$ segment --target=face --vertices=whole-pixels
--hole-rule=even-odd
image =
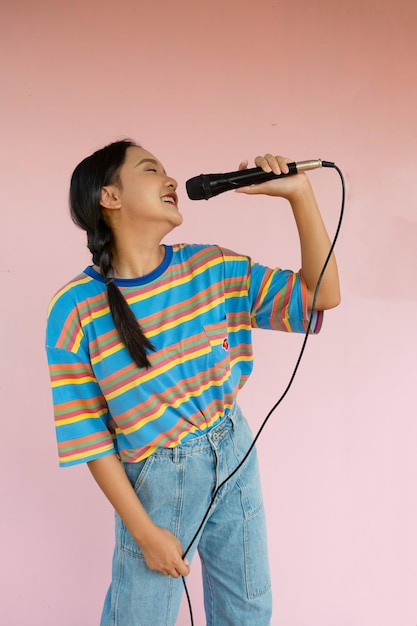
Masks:
[[[120,170],[120,184],[103,188],[102,199],[102,204],[107,210],[107,215],[114,224],[114,219],[119,220],[119,225],[123,223],[129,228],[137,226],[143,234],[148,229],[164,233],[181,224],[183,219],[178,209],[178,200],[176,192],[177,182],[167,175],[160,161],[151,153],[140,147],[129,147],[126,152],[125,160]]]

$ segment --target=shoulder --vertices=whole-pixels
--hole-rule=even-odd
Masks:
[[[50,345],[56,345],[57,339],[62,333],[64,329],[74,328],[81,325],[84,310],[88,311],[91,300],[96,300],[98,306],[100,298],[104,298],[106,291],[104,281],[96,279],[93,274],[89,273],[88,269],[73,278],[55,293],[50,302],[47,311],[47,343]]]
[[[87,271],[91,268],[87,268],[86,270],[76,276],[68,282],[56,292],[49,303],[48,312],[48,317],[54,309],[68,306],[69,304],[73,305],[76,301],[84,298],[94,291],[94,287],[96,282],[100,284],[98,289],[102,290],[104,286],[104,281],[96,281],[94,277]]]
[[[243,260],[244,261],[250,261],[250,258],[246,255],[238,253],[230,249],[214,244],[195,244],[183,243],[173,245],[173,251],[176,258],[189,259],[215,259],[229,261]]]

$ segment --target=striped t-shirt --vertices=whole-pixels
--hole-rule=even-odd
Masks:
[[[135,462],[147,457],[158,447],[172,447],[205,433],[217,423],[233,405],[238,391],[245,383],[252,370],[252,352],[251,329],[255,327],[305,333],[308,323],[306,286],[300,274],[261,266],[249,258],[215,246],[181,245],[165,246],[165,258],[160,266],[143,278],[115,280],[155,350],[149,352],[150,368],[139,368],[133,361],[116,331],[108,305],[106,285],[100,275],[90,266],[57,293],[49,306],[46,345],[51,377],[60,466],[66,466],[88,461],[115,452],[126,462]],[[310,330],[317,333],[321,325],[322,313],[314,313]]]

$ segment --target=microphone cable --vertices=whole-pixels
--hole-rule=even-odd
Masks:
[[[222,487],[237,473],[244,464],[255,446],[263,430],[273,413],[285,398],[292,385],[304,354],[311,328],[312,318],[311,314],[309,320],[300,351],[288,383],[281,395],[269,411],[263,421],[250,446],[244,456],[234,470],[217,486],[213,492],[210,503],[193,537],[182,556],[183,560],[185,558],[194,543],[209,515],[217,495]],[[341,207],[338,221],[335,233],[328,253],[318,278],[313,297],[311,312],[315,310],[315,305],[317,298],[319,288],[324,274],[338,239],[344,215],[345,201],[346,194],[344,177],[342,171],[335,163],[327,161],[322,161],[322,166],[335,169],[340,177],[342,189]],[[184,576],[181,576],[187,600],[191,622],[191,626],[194,626],[194,621],[192,607],[189,593]]]

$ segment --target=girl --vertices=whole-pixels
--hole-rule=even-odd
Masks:
[[[175,624],[183,586],[180,576],[188,576],[195,548],[201,557],[207,625],[214,626],[268,626],[271,618],[271,596],[264,517],[255,449],[240,470],[219,491],[205,524],[184,559],[184,552],[203,518],[215,489],[234,469],[251,445],[251,433],[235,399],[252,370],[251,327],[258,327],[305,333],[317,280],[331,246],[307,175],[299,174],[240,189],[240,193],[279,196],[289,200],[299,233],[302,267],[299,273],[263,267],[245,256],[216,246],[162,244],[163,237],[184,220],[178,208],[177,185],[154,155],[130,141],[119,141],[109,145],[83,160],[73,172],[70,191],[71,216],[76,224],[86,231],[93,263],[55,295],[49,309],[46,344],[52,383],[60,464],[64,467],[85,461],[96,481],[116,511],[116,538],[111,582],[104,604],[101,626],[166,626]],[[340,298],[336,262],[332,256],[323,277],[312,316],[311,332],[319,332],[323,310],[336,306]],[[287,159],[269,154],[255,158],[255,164],[267,171],[287,173]]]

